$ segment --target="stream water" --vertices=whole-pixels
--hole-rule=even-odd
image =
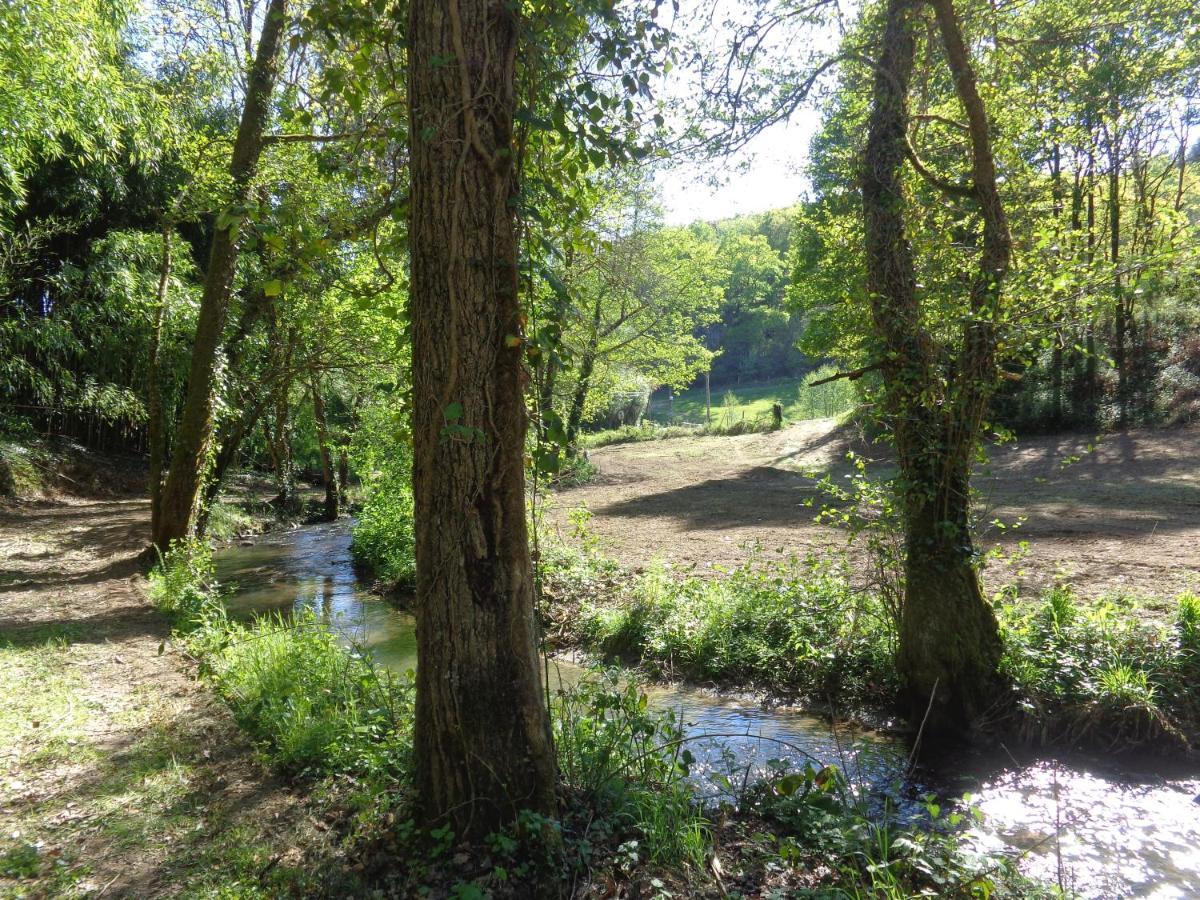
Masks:
[[[915,799],[929,790],[952,799],[969,792],[986,818],[971,836],[979,847],[1019,854],[1024,872],[1066,886],[1089,898],[1143,897],[1170,900],[1200,897],[1200,774],[1166,770],[1159,761],[1072,756],[1029,758],[999,748],[993,753],[945,761],[934,771],[908,775],[908,749],[900,740],[864,729],[832,728],[827,722],[792,709],[765,709],[757,704],[682,686],[651,686],[647,691],[653,704],[675,710],[692,740],[689,745],[700,763],[700,791],[713,790],[702,782],[707,775],[761,770],[769,759],[803,760],[805,756],[835,764],[877,798],[889,797],[901,808],[915,808]],[[217,554],[217,574],[227,593],[230,612],[241,615],[309,609],[345,639],[369,649],[381,664],[402,671],[416,665],[414,619],[362,588],[351,565],[349,524],[344,522],[267,535],[248,545],[230,547]],[[567,683],[580,677],[582,669],[558,659],[552,677]]]

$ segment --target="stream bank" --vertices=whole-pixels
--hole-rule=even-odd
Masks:
[[[764,709],[750,702],[681,686],[652,686],[646,690],[653,704],[677,711],[699,763],[693,777],[719,792],[720,777],[766,767],[770,759],[784,759],[796,764],[810,758],[835,764],[873,796],[916,809],[932,790],[951,802],[969,792],[985,823],[972,829],[969,839],[978,847],[1017,855],[1025,873],[1094,898],[1123,897],[1185,898],[1200,895],[1200,815],[1194,799],[1200,792],[1200,780],[1192,772],[1163,770],[1155,761],[1067,755],[1035,757],[998,747],[997,753],[949,759],[938,772],[907,773],[907,749],[894,738],[867,730],[842,731],[792,708]],[[349,525],[346,521],[265,536],[250,546],[229,548],[217,556],[218,577],[230,590],[229,609],[245,615],[266,611],[310,610],[346,640],[368,649],[381,664],[402,671],[416,665],[413,619],[365,590],[356,579],[349,550]],[[555,677],[567,683],[582,674],[567,661],[557,661]]]

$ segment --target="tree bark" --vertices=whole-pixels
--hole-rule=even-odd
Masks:
[[[186,536],[191,528],[212,432],[220,344],[227,317],[231,288],[237,264],[241,209],[248,202],[263,146],[263,138],[270,116],[270,106],[279,67],[280,50],[286,25],[288,0],[270,0],[256,54],[248,79],[245,103],[231,158],[230,173],[233,185],[230,206],[235,222],[214,232],[193,345],[187,393],[161,504],[161,515],[152,540],[162,552],[173,542]]]
[[[413,420],[418,664],[413,773],[421,812],[426,821],[449,821],[459,838],[479,838],[514,819],[523,808],[551,815],[555,809],[556,764],[536,649],[533,580],[525,515],[524,444],[527,423],[513,199],[516,193],[512,146],[515,62],[520,26],[513,7],[484,0],[413,0],[410,6],[409,47],[411,320],[413,324]]]
[[[974,193],[984,222],[984,245],[951,381],[943,389],[934,342],[923,322],[913,255],[906,230],[906,198],[901,174],[907,157],[908,95],[914,64],[917,3],[912,0],[890,0],[875,77],[862,182],[868,282],[874,326],[884,344],[885,403],[897,449],[905,524],[906,578],[897,663],[905,684],[910,713],[932,732],[953,733],[967,731],[990,707],[997,694],[1000,644],[996,620],[980,589],[968,521],[971,462],[979,442],[981,420],[995,384],[995,329],[1000,283],[1008,265],[1008,235],[996,187],[986,122],[955,13],[948,0],[933,0],[947,58],[972,137]]]

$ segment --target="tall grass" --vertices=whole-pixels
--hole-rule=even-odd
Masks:
[[[412,682],[374,664],[368,657],[343,647],[308,611],[288,621],[277,615],[257,619],[253,624],[225,623],[219,636],[197,635],[192,644],[207,647],[202,671],[219,694],[229,704],[239,724],[268,747],[272,759],[282,770],[294,773],[342,773],[399,781],[406,774],[411,747]]]
[[[702,867],[710,844],[710,826],[685,778],[690,754],[684,749],[681,730],[671,711],[654,711],[634,681],[622,681],[615,670],[597,670],[582,681],[557,693],[553,706],[554,733],[562,778],[574,795],[574,802],[636,840],[640,859],[662,865],[690,864]]]

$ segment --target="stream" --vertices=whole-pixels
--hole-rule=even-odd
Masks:
[[[764,708],[756,703],[681,685],[652,685],[645,688],[653,705],[674,710],[693,741],[689,745],[699,764],[693,774],[701,794],[721,794],[706,777],[720,771],[736,782],[742,773],[762,771],[771,758],[803,763],[805,756],[836,765],[875,799],[889,798],[901,811],[919,809],[918,798],[929,791],[952,800],[969,792],[985,819],[970,835],[977,848],[1021,855],[1020,867],[1026,874],[1064,885],[1086,898],[1200,898],[1200,777],[1194,769],[1175,771],[1154,758],[1086,756],[1077,754],[1032,756],[1003,748],[942,761],[937,768],[908,775],[908,747],[897,738],[861,728],[831,727],[827,721],[790,708]],[[365,589],[356,576],[350,552],[350,522],[344,521],[262,536],[250,544],[230,547],[216,554],[217,574],[232,615],[307,609],[348,641],[368,649],[381,664],[403,672],[417,664],[414,619]],[[585,670],[559,658],[550,677],[567,684],[581,677]]]

